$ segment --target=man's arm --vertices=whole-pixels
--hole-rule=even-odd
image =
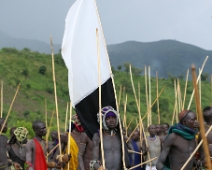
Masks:
[[[26,163],[24,164],[28,164],[26,165],[30,166],[28,170],[34,170],[33,164],[33,160],[32,156],[34,151],[34,141],[33,140],[29,140],[27,143],[26,148]]]
[[[98,133],[95,133],[92,140],[93,144],[93,157],[92,161],[99,161],[99,149],[100,139]],[[93,166],[94,166],[95,169],[97,169],[101,166],[99,164],[94,162]]]
[[[161,170],[166,166],[164,165],[167,157],[169,153],[170,149],[174,142],[176,138],[177,137],[175,133],[171,133],[173,134],[168,135],[164,142],[163,150],[162,151],[159,158],[157,163],[156,166],[157,170]]]

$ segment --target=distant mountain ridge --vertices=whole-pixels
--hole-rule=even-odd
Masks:
[[[185,75],[191,64],[195,64],[196,68],[200,68],[206,56],[212,56],[212,51],[202,49],[193,45],[188,44],[173,40],[161,40],[161,41],[142,43],[144,42],[128,41],[120,44],[108,45],[108,53],[110,58],[111,64],[114,68],[127,62],[138,68],[144,68],[145,65],[151,67],[151,73],[154,77],[157,70],[159,77],[167,77],[169,73],[174,76]],[[26,47],[27,48],[31,49],[31,51],[37,51],[41,53],[50,53],[50,45],[47,43],[41,41],[35,40],[20,39],[11,37],[4,32],[0,31],[0,49],[4,47],[9,47],[16,48],[20,50]],[[212,73],[212,69],[210,66],[211,58],[209,57],[203,72],[207,72],[209,75]],[[54,44],[54,52],[58,53],[61,46],[60,44]]]

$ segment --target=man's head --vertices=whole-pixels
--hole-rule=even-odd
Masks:
[[[14,130],[14,134],[16,138],[16,140],[20,143],[24,143],[27,139],[28,134],[28,130],[26,128],[22,127],[19,127]]]
[[[51,130],[51,135],[50,133],[52,141],[56,141],[54,140],[58,139],[58,135],[57,131],[53,130],[52,132]]]
[[[151,136],[157,135],[156,134],[156,126],[155,125],[151,125],[148,127],[148,131],[150,135]]]
[[[118,120],[117,116],[118,116],[116,111],[110,106],[106,106],[102,108],[101,111],[102,115],[102,119],[103,129],[107,130],[111,129],[110,130],[115,128],[118,124]],[[97,116],[98,120],[97,118],[98,123],[100,123],[100,115],[98,112]]]
[[[79,119],[77,114],[76,114],[72,116],[72,120],[76,126],[80,126],[81,124],[80,120]]]
[[[5,120],[4,118],[0,118],[0,129],[2,129],[2,127],[3,127],[3,129],[2,132],[5,133],[7,132],[7,123],[5,123],[5,125],[4,124]],[[3,126],[3,124],[4,126],[4,128]]]
[[[36,135],[41,136],[45,136],[46,134],[46,125],[41,121],[37,121],[33,122],[33,123],[32,127]]]
[[[158,124],[156,126],[156,132],[158,136],[161,132],[161,126],[162,125]]]
[[[169,124],[167,123],[163,123],[161,126],[161,132],[165,133],[163,134],[168,134]]]
[[[131,137],[133,141],[135,141],[139,140],[140,136],[140,134],[138,130],[136,130],[132,135],[132,137]]]
[[[196,118],[196,114],[191,110],[182,110],[184,111],[180,112],[179,117],[180,124],[181,124],[192,129],[194,129],[198,128],[198,123]]]
[[[203,111],[203,115],[204,119],[207,124],[212,124],[208,122],[212,122],[212,107],[210,106],[208,106],[204,108]]]

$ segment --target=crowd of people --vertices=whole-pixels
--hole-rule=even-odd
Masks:
[[[58,136],[58,132],[53,130],[50,134],[51,140],[47,142],[44,137],[47,132],[45,123],[41,121],[36,121],[31,124],[35,135],[32,139],[28,139],[28,130],[24,127],[14,127],[10,128],[10,140],[4,134],[0,135],[0,170],[55,170],[59,169],[70,170],[123,170],[127,169],[140,170],[180,170],[190,156],[194,151],[201,138],[199,134],[199,127],[195,111],[189,110],[184,110],[179,113],[179,123],[171,126],[167,123],[151,125],[148,126],[147,132],[143,129],[137,128],[130,132],[126,127],[119,128],[118,114],[115,109],[110,106],[102,107],[102,131],[98,130],[91,140],[87,135],[83,126],[82,126],[77,114],[72,117],[71,132],[61,132]],[[207,169],[204,152],[202,146],[184,168],[185,170],[200,169]],[[208,106],[203,109],[203,115],[205,122],[205,127],[207,131],[212,124],[212,107]],[[7,132],[7,124],[4,118],[0,118],[0,128],[3,133]],[[210,154],[212,153],[212,131],[207,137]],[[100,123],[100,114],[97,114],[97,122]]]

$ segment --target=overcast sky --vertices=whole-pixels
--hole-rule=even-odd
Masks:
[[[130,0],[96,0],[102,24],[105,37],[107,44],[114,44],[132,40],[143,42],[149,42],[167,39],[171,39],[195,45],[208,50],[212,50],[212,0]],[[68,10],[74,2],[76,0],[0,0],[0,30],[8,34],[13,37],[21,38],[34,39],[49,42],[50,35],[53,35],[53,43],[61,43],[64,30],[64,21]]]

